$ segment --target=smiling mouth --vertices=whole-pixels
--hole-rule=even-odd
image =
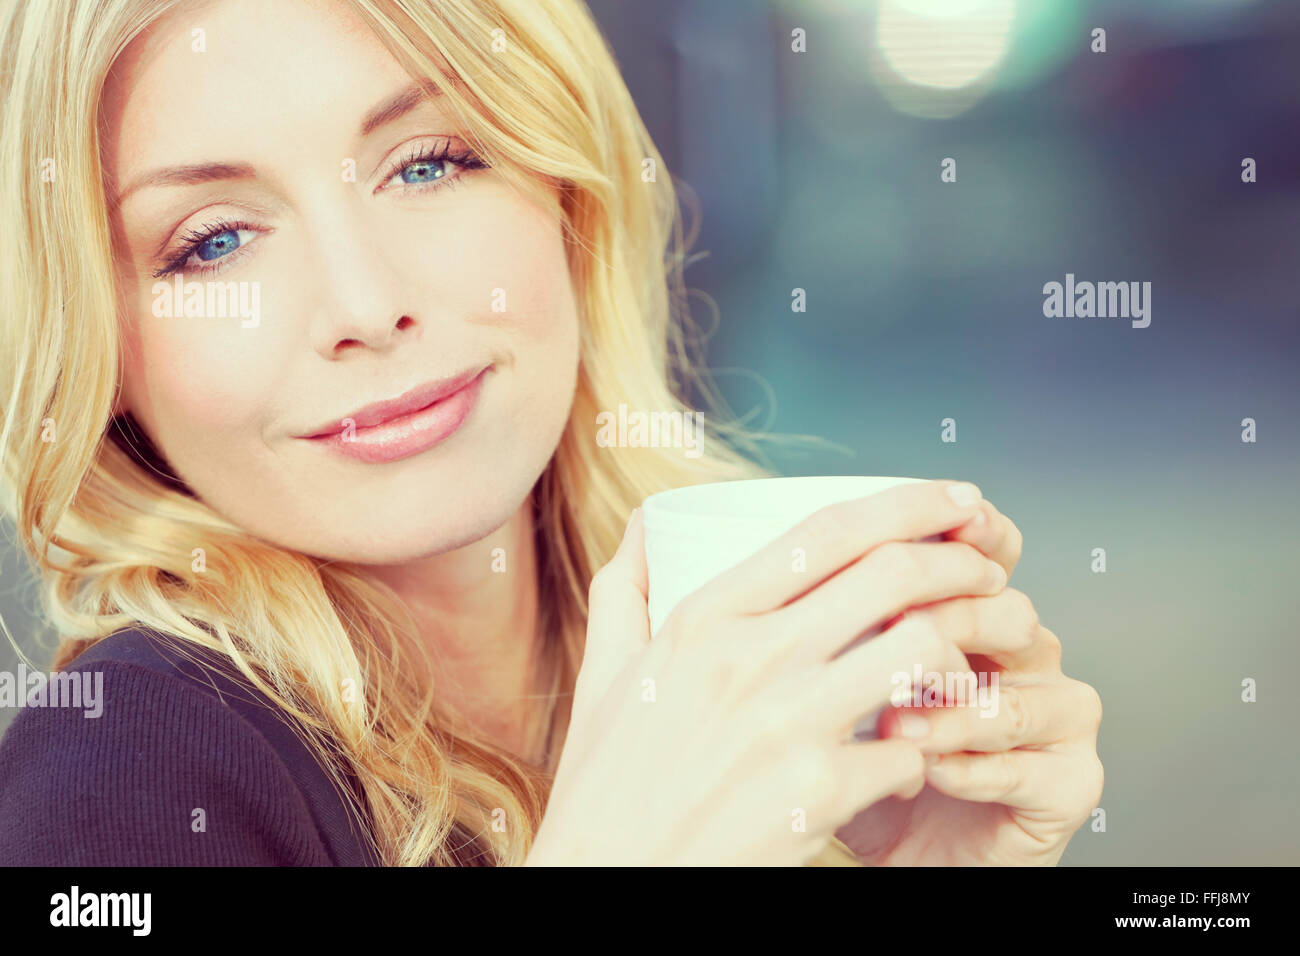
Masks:
[[[489,366],[475,373],[467,380],[457,380],[423,388],[437,395],[432,401],[420,399],[418,393],[411,399],[398,399],[388,407],[403,402],[410,405],[423,401],[415,407],[385,414],[381,406],[370,406],[353,417],[345,418],[325,432],[301,437],[305,440],[325,446],[348,457],[371,463],[395,461],[421,452],[443,442],[457,432],[476,406]]]
[[[448,378],[429,382],[411,389],[394,399],[371,403],[307,434],[296,436],[302,438],[317,438],[328,437],[349,428],[358,429],[382,425],[425,409],[457,392],[472,382],[492,365],[476,368]]]

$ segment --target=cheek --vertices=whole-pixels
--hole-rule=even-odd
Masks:
[[[573,353],[576,358],[578,324],[576,303],[571,283],[561,225],[545,211],[529,206],[526,213],[517,212],[504,238],[499,235],[495,241],[495,254],[484,258],[496,263],[500,273],[509,279],[494,286],[494,301],[488,317],[519,342],[525,343],[534,351],[558,359]]]
[[[577,308],[570,281],[563,243],[557,230],[536,236],[531,244],[517,250],[507,310],[500,314],[501,328],[508,337],[516,358],[521,417],[535,421],[540,427],[546,420],[566,417],[572,401],[578,359],[579,337]]]
[[[258,409],[264,407],[276,382],[277,349],[269,322],[255,328],[241,328],[239,318],[157,317],[151,311],[152,299],[143,296],[132,307],[137,322],[126,332],[125,393],[128,404],[140,419],[153,427],[164,448],[168,448],[178,464],[206,446],[233,453],[240,442],[257,439]]]
[[[498,182],[476,182],[467,188],[462,212],[448,225],[437,261],[442,264],[431,277],[426,301],[431,302],[431,317],[448,312],[465,316],[473,324],[490,332],[513,358],[516,387],[525,401],[533,401],[562,392],[571,382],[570,365],[576,374],[579,334],[578,311],[570,277],[562,227],[549,210],[525,201]],[[420,269],[429,276],[430,260],[408,262],[407,268]],[[427,237],[421,248],[429,248]]]

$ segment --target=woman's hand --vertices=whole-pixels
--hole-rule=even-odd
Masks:
[[[913,797],[924,785],[921,749],[906,739],[855,742],[852,730],[862,715],[889,704],[892,674],[913,669],[965,672],[966,658],[933,628],[910,616],[875,639],[855,643],[856,637],[912,607],[961,595],[991,595],[1001,590],[1007,577],[1001,567],[964,543],[910,543],[960,527],[975,515],[978,499],[960,504],[947,494],[954,481],[903,485],[824,509],[681,601],[652,640],[647,619],[647,580],[640,515],[634,514],[618,552],[591,582],[585,655],[576,683],[569,727],[544,817],[527,860],[527,864],[701,865],[794,865],[823,851],[833,832],[860,809],[893,794]],[[798,547],[808,556],[805,570],[792,573],[791,553]]]
[[[865,810],[835,833],[863,862],[875,865],[941,865],[945,864],[1056,865],[1069,840],[1099,802],[1105,775],[1095,747],[1102,710],[1096,689],[1062,674],[1060,640],[1040,623],[1032,602],[1020,591],[1008,588],[995,595],[949,599],[927,606],[941,634],[965,653],[974,670],[997,675],[996,716],[982,717],[980,706],[889,708],[877,726],[882,738],[914,739],[927,755],[926,786],[914,799],[888,799]],[[1011,572],[1020,557],[1022,537],[1010,520],[984,501],[983,517],[944,537],[977,547]]]

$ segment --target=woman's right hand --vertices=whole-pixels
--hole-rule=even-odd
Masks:
[[[799,865],[823,849],[835,830],[865,807],[889,796],[914,797],[925,784],[920,748],[908,740],[853,741],[853,728],[862,716],[889,703],[899,671],[969,673],[967,658],[915,610],[878,636],[838,653],[862,634],[920,605],[955,597],[998,593],[1007,582],[1004,570],[965,542],[913,542],[959,526],[974,516],[980,495],[961,505],[946,493],[959,481],[909,483],[822,509],[758,552],[681,601],[652,641],[647,617],[647,575],[640,510],[633,513],[618,552],[591,582],[586,646],[575,688],[571,719],[546,811],[525,865]],[[792,571],[794,548],[804,549],[807,570]]]

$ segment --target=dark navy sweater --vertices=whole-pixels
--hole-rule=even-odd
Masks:
[[[64,673],[102,674],[101,715],[91,718],[84,707],[22,706],[0,744],[0,865],[43,866],[234,865],[377,865],[379,861],[366,838],[368,821],[349,804],[278,708],[230,665],[204,649],[186,646],[186,655],[154,632],[134,628],[103,639],[72,662]],[[354,778],[345,781],[360,795]],[[203,664],[186,657],[198,653]]]
[[[186,644],[184,654],[158,633],[136,628],[107,637],[76,658],[62,673],[102,675],[101,716],[88,718],[83,707],[22,707],[0,743],[0,866],[371,866],[380,864],[366,837],[368,822],[351,807],[275,705],[220,656]],[[455,826],[451,835],[458,865],[492,866],[488,851]],[[807,866],[857,866],[853,855],[833,842]],[[345,781],[360,796],[355,779]]]

